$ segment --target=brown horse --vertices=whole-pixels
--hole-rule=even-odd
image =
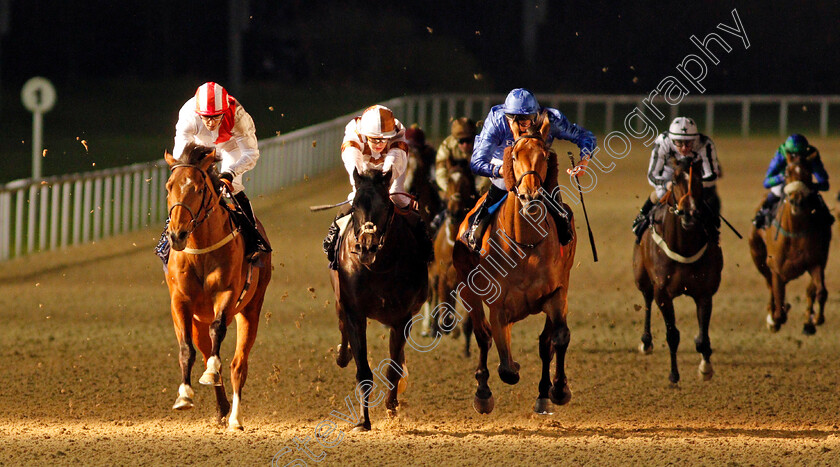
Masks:
[[[546,315],[544,328],[539,337],[539,350],[542,366],[538,397],[534,409],[538,413],[549,413],[550,401],[558,405],[566,404],[571,398],[564,367],[570,334],[566,319],[569,277],[575,254],[576,238],[564,247],[560,244],[554,219],[547,209],[564,209],[572,217],[568,205],[554,206],[553,194],[558,186],[557,156],[544,144],[551,125],[544,114],[538,117],[529,134],[522,134],[515,122],[512,127],[515,144],[505,151],[502,172],[509,194],[500,207],[498,215],[483,235],[481,254],[473,253],[461,240],[454,245],[453,260],[458,274],[460,297],[471,318],[480,355],[475,375],[478,384],[473,404],[477,412],[486,414],[493,410],[495,402],[488,384],[487,359],[492,340],[496,343],[500,361],[498,372],[501,380],[508,384],[519,382],[519,364],[512,358],[510,344],[512,324],[530,315],[542,312]],[[550,379],[550,363],[556,355],[555,377]],[[459,239],[470,226],[466,219],[460,226]],[[489,322],[481,303],[486,302],[489,309]]]
[[[800,157],[788,156],[784,191],[785,195],[773,221],[763,229],[753,228],[749,239],[752,258],[759,271],[765,278],[771,294],[768,306],[767,327],[775,333],[786,322],[789,306],[785,301],[785,284],[807,272],[812,276],[806,292],[807,296],[806,316],[803,332],[810,335],[816,333],[816,325],[824,324],[824,307],[827,297],[824,275],[831,237],[830,224],[822,219],[822,204],[817,193],[813,188],[811,171]],[[819,305],[817,314],[812,308],[816,299]]]
[[[699,332],[695,339],[696,351],[702,355],[698,372],[704,380],[712,379],[713,373],[710,357],[712,351],[708,332],[712,308],[712,298],[719,287],[723,262],[722,253],[718,242],[709,240],[702,217],[702,160],[686,158],[675,163],[673,186],[654,210],[652,226],[643,233],[640,244],[634,245],[633,266],[636,285],[643,294],[645,305],[645,321],[640,350],[644,353],[650,353],[653,347],[650,329],[651,302],[655,300],[663,316],[666,327],[666,339],[669,347],[671,360],[670,382],[676,384],[680,380],[676,357],[680,339],[680,333],[676,326],[673,299],[681,295],[687,295],[695,301]]]
[[[215,169],[216,156],[214,149],[192,144],[186,146],[180,158],[176,159],[167,152],[165,158],[172,172],[166,185],[169,214],[168,235],[172,249],[167,267],[166,278],[171,300],[171,312],[180,350],[179,359],[183,380],[173,410],[193,409],[193,390],[191,386],[191,372],[195,359],[195,344],[204,356],[206,369],[199,382],[214,386],[217,404],[217,421],[222,424],[229,411],[228,429],[242,429],[240,400],[248,369],[248,356],[256,337],[261,309],[271,274],[271,254],[263,254],[261,267],[252,266],[244,258],[245,247],[243,237],[233,223],[230,213],[220,205],[220,190],[222,186]],[[221,363],[219,353],[227,328],[235,318],[237,337],[235,353],[230,365],[233,394],[232,405],[228,402],[220,373]],[[265,239],[265,233],[258,221],[258,226]]]
[[[396,416],[399,403],[397,397],[406,387],[407,370],[404,353],[406,326],[419,310],[427,295],[428,287],[427,267],[411,228],[403,215],[398,213],[389,196],[391,172],[370,171],[360,175],[354,171],[356,191],[349,223],[343,232],[338,253],[339,270],[329,272],[336,299],[336,306],[341,336],[336,362],[342,368],[348,364],[351,356],[355,359],[358,397],[362,405],[362,418],[353,431],[370,431],[369,407],[380,403],[380,396],[369,402],[370,394],[384,396],[373,381],[373,373],[368,362],[366,337],[367,319],[374,319],[390,327],[390,359],[383,360],[376,368],[380,372],[387,365],[387,376],[376,375],[389,389],[386,407],[390,417]]]
[[[426,145],[419,147],[409,144],[407,173],[405,183],[406,190],[415,197],[418,205],[418,211],[427,228],[433,219],[440,210],[442,205],[438,190],[431,180],[431,172],[434,167],[434,150]]]
[[[442,299],[452,308],[455,299],[451,294],[457,287],[457,273],[453,264],[453,251],[458,232],[458,228],[475,205],[477,198],[475,182],[467,160],[455,161],[451,159],[447,162],[448,170],[448,181],[445,195],[446,209],[446,217],[436,234],[434,241],[434,261],[429,264],[429,299],[426,305],[426,318],[428,322],[424,326],[429,326],[433,335],[442,332],[457,331],[455,316],[450,315],[442,316],[433,315],[428,309],[434,309]],[[472,331],[471,322],[468,318],[464,323],[466,341],[464,351],[464,356],[469,356],[470,335]]]

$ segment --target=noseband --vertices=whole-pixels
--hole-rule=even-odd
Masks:
[[[199,221],[196,215],[193,211],[187,204],[180,202],[173,203],[169,208],[168,215],[171,219],[172,210],[176,207],[181,207],[187,210],[191,214],[190,227],[188,230],[188,235],[191,235],[198,226],[209,218],[210,214],[215,208],[212,204],[212,200],[207,204],[208,192],[212,191],[212,183],[209,191],[207,188],[209,175],[205,171],[194,165],[184,163],[182,164],[175,164],[169,168],[174,173],[175,170],[181,168],[193,168],[201,173],[205,184],[205,188],[202,192],[202,197],[199,209],[199,214],[205,214]]]
[[[360,232],[357,234],[355,229],[353,229],[353,233],[355,241],[354,249],[350,253],[357,254],[361,254],[361,245],[359,240],[367,235],[374,236],[380,230],[373,222],[367,221],[360,228]],[[394,217],[396,209],[392,206],[390,215],[387,220],[377,243],[376,252],[374,252],[374,258],[381,249],[391,229],[389,229]]]

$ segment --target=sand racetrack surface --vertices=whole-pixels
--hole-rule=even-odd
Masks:
[[[788,285],[791,318],[775,335],[763,326],[768,293],[750,258],[747,242],[725,229],[721,236],[725,262],[722,285],[716,296],[710,330],[716,374],[711,381],[699,380],[693,338],[698,330],[692,301],[686,298],[676,300],[677,324],[683,335],[678,357],[682,378],[677,388],[668,383],[669,358],[659,311],[653,313],[654,354],[645,356],[637,351],[642,328],[641,296],[632,282],[630,223],[650,190],[645,177],[649,152],[634,140],[634,151],[599,180],[585,198],[601,261],[593,264],[581,208],[575,207],[579,239],[569,298],[571,341],[566,361],[573,400],[550,415],[533,414],[539,375],[537,340],[543,317],[531,317],[513,326],[513,355],[522,365],[520,382],[512,387],[501,382],[495,370],[499,360],[494,347],[488,360],[497,408],[491,415],[478,415],[472,408],[476,359],[461,357],[461,342],[447,336],[433,352],[406,351],[411,376],[397,418],[389,420],[382,405],[372,409],[373,431],[353,434],[348,423],[338,422],[327,449],[314,441],[315,427],[333,411],[344,411],[344,397],[353,395],[355,366],[340,370],[333,361],[339,334],[321,241],[333,213],[309,214],[307,206],[339,201],[347,192],[346,176],[340,170],[254,202],[274,244],[274,269],[243,396],[243,432],[229,432],[211,422],[216,405],[211,389],[196,383],[204,365],[194,367],[195,410],[172,412],[180,378],[168,296],[159,261],[152,253],[160,227],[87,245],[13,260],[0,267],[0,354],[0,465],[269,465],[284,465],[298,458],[310,465],[399,465],[626,464],[653,465],[840,465],[840,370],[840,271],[837,247],[833,245],[826,276],[829,293],[825,323],[813,337],[803,336],[805,278]],[[718,139],[717,144],[725,175],[719,184],[724,214],[746,237],[753,210],[762,197],[761,179],[780,138]],[[387,331],[375,321],[368,328],[369,358],[373,365],[387,356]],[[840,178],[840,140],[816,140],[830,175]],[[222,349],[223,373],[227,387],[235,333],[229,332]],[[298,442],[311,450],[274,456]],[[556,143],[560,155],[570,147]],[[834,206],[834,190],[825,197]]]

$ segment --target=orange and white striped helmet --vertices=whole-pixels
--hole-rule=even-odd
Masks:
[[[359,132],[363,135],[368,137],[383,138],[389,138],[395,136],[397,132],[396,127],[395,119],[392,111],[386,107],[379,105],[375,105],[366,109],[363,113],[360,121]]]
[[[196,99],[196,113],[203,116],[213,115],[217,115],[226,111],[229,106],[228,99],[228,92],[220,85],[213,82],[208,82],[198,87],[195,95]]]

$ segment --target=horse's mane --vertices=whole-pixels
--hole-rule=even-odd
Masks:
[[[190,142],[186,144],[179,160],[180,164],[195,166],[199,166],[206,156],[214,150],[214,148],[201,145],[194,142]],[[222,184],[215,163],[221,161],[221,157],[217,153],[214,159],[214,163],[208,168],[207,173],[216,192],[220,191]]]

